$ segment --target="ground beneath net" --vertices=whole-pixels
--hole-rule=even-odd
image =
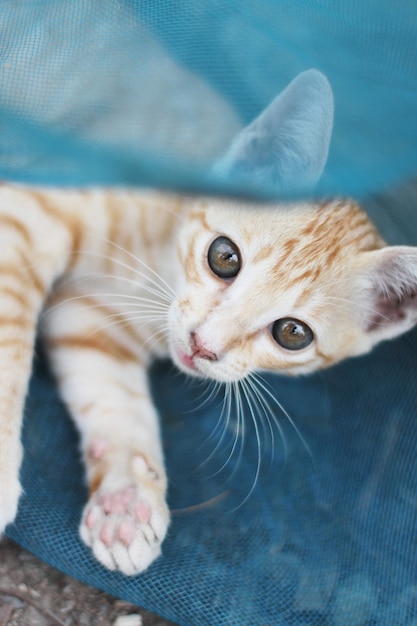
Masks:
[[[140,608],[85,585],[47,565],[8,539],[2,539],[0,543],[0,626],[53,626],[57,625],[72,626],[176,626],[173,622],[167,621]]]

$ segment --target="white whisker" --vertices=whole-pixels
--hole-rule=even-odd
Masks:
[[[208,381],[208,385],[205,385],[203,390],[199,397],[203,398],[200,403],[194,406],[190,410],[184,411],[187,413],[191,413],[196,411],[202,408],[212,400],[218,393],[221,384],[217,381],[212,379],[205,379],[205,382]]]
[[[107,316],[103,319],[112,319],[109,323],[99,325],[86,334],[86,338],[93,336],[95,334],[115,327],[120,328],[131,325],[136,321],[143,321],[143,324],[137,325],[137,329],[140,330],[144,327],[156,321],[156,315],[148,315],[129,317],[116,313],[115,315]],[[141,350],[145,350],[148,340],[141,344],[138,336],[138,346]],[[163,330],[168,337],[169,333],[168,326],[165,326],[159,330],[160,334]],[[152,338],[156,333],[151,333],[150,337]],[[161,314],[160,319],[165,319]]]
[[[136,290],[141,292],[144,291],[152,294],[158,297],[160,302],[166,302],[167,304],[171,304],[174,298],[171,294],[165,292],[159,285],[155,284],[152,286],[143,282],[121,275],[98,272],[90,272],[88,273],[79,274],[67,277],[65,279],[61,284],[70,284],[74,282],[80,284],[94,280],[98,280],[103,279],[123,282],[134,286]]]
[[[269,430],[271,445],[271,463],[273,458],[275,446],[275,437],[271,422],[272,412],[271,408],[267,401],[264,398],[261,391],[257,387],[255,383],[251,380],[250,375],[241,382],[247,387],[248,394],[250,395],[254,405],[257,409],[261,425],[264,427],[265,436]],[[277,423],[278,428],[284,443],[284,448],[286,451],[286,442],[279,424]],[[265,429],[265,421],[263,417],[265,418],[268,426],[268,431]]]
[[[225,383],[223,387],[224,392],[224,396],[222,404],[222,409],[219,416],[215,426],[208,438],[203,442],[202,446],[207,444],[211,440],[214,438],[215,434],[220,427],[223,422],[223,418],[226,410],[226,418],[224,421],[222,432],[220,437],[215,446],[209,455],[199,466],[200,468],[207,464],[212,458],[215,454],[221,445],[226,434],[230,418],[230,408],[231,400],[230,383]]]
[[[232,444],[230,450],[226,459],[218,470],[214,473],[214,477],[215,476],[221,473],[228,465],[233,457],[235,450],[239,440],[240,439],[242,448],[244,436],[244,432],[242,428],[242,434],[239,438],[239,434],[241,430],[242,423],[242,408],[240,394],[238,386],[238,383],[230,383],[230,390],[234,389],[233,390],[235,401],[237,417],[236,427],[234,430],[234,435]],[[241,450],[235,463],[235,467],[230,474],[229,479],[233,476],[238,466],[241,456]]]
[[[355,309],[362,309],[369,316],[373,315],[383,320],[390,322],[391,320],[380,311],[376,310],[372,306],[368,306],[360,303],[361,302],[352,301],[348,299],[334,296],[323,295],[322,298],[323,300],[332,301],[337,307],[338,303],[341,308],[345,302],[350,305],[353,305]]]
[[[259,478],[262,458],[261,441],[260,436],[259,429],[250,396],[248,393],[248,389],[246,385],[241,385],[240,387],[242,390],[246,400],[249,409],[249,413],[251,417],[255,432],[256,437],[257,449],[257,462],[255,471],[255,475],[251,486],[248,492],[242,502],[232,510],[232,512],[236,511],[245,504],[252,494],[255,488]]]
[[[272,392],[272,389],[268,388],[269,386],[267,382],[261,377],[259,373],[254,372],[252,375],[252,380],[256,380],[257,383],[260,387],[267,395],[279,408],[288,420],[303,444],[307,452],[311,458],[314,458],[310,448],[292,418]]]
[[[111,256],[90,252],[82,252],[85,254],[108,260],[123,268],[133,272],[139,276],[148,280],[152,283],[159,289],[165,288],[165,293],[170,294],[170,298],[176,297],[176,293],[163,277],[162,277],[152,268],[139,258],[121,246],[112,241],[94,234],[96,237],[120,251],[124,254],[128,255],[136,264],[139,264],[143,267],[159,281],[159,283],[135,267],[127,264],[117,258]]]
[[[166,340],[169,336],[169,328],[168,326],[155,330],[155,332],[151,333],[147,339],[143,344],[142,347],[145,348],[149,345],[154,345],[157,343],[156,338],[159,337],[164,340]],[[150,343],[153,342],[152,344]]]
[[[120,307],[122,308],[137,307],[138,311],[144,310],[148,313],[155,313],[156,317],[162,316],[167,313],[170,307],[169,305],[159,301],[141,297],[126,294],[96,293],[89,293],[70,297],[65,299],[53,306],[48,307],[42,314],[42,318],[47,316],[57,309],[70,302],[82,301],[84,299],[121,297],[130,300],[134,300],[134,302],[116,302],[112,301],[111,303],[98,302],[95,304],[88,303],[88,309],[99,309],[105,307]],[[115,313],[122,315],[122,311]]]

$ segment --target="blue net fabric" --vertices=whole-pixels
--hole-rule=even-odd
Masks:
[[[286,447],[274,426],[274,445],[267,425],[261,434],[262,462],[257,476],[259,449],[248,411],[245,439],[233,451],[233,433],[214,429],[219,415],[219,399],[202,405],[203,386],[179,379],[169,363],[157,363],[151,373],[155,399],[160,409],[170,483],[169,502],[174,514],[162,557],[141,577],[127,578],[102,569],[78,539],[78,523],[86,496],[75,431],[57,395],[39,348],[25,412],[23,482],[25,491],[16,523],[8,528],[8,535],[53,565],[82,580],[186,625],[231,626],[372,626],[415,625],[417,617],[416,408],[416,335],[415,331],[365,356],[313,377],[294,380],[268,377],[268,383],[297,426],[299,434],[276,406],[272,408],[285,435]],[[4,0],[0,7],[1,76],[0,99],[0,175],[3,179],[56,184],[145,184],[207,191],[239,190],[233,177],[220,181],[209,175],[207,165],[220,156],[242,123],[248,123],[298,72],[314,66],[326,73],[335,92],[336,118],[329,163],[318,191],[365,195],[415,172],[417,160],[416,10],[412,1],[394,5],[385,0],[326,1],[202,0],[122,2],[109,0],[60,3],[43,0]],[[417,243],[414,187],[406,194],[394,195],[366,205],[390,242]],[[262,193],[254,181],[245,191]]]
[[[200,190],[243,190],[232,175],[222,182],[209,175],[207,165],[224,151],[240,126],[249,122],[299,73],[314,66],[328,76],[335,94],[336,122],[329,163],[319,191],[323,193],[366,194],[415,173],[417,165],[417,75],[415,68],[417,55],[416,10],[413,0],[394,4],[388,0],[235,0],[164,0],[76,0],[69,3],[46,0],[3,0],[0,7],[0,178],[62,184],[133,184],[183,187]],[[265,190],[247,180],[247,191],[265,194]]]

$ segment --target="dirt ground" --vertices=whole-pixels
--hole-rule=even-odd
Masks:
[[[0,626],[172,626],[176,625],[172,623],[142,609],[85,585],[47,565],[8,539],[4,538],[0,541]]]

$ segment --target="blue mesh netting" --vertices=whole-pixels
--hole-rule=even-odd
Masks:
[[[221,184],[208,175],[207,163],[223,152],[241,124],[249,121],[300,72],[315,66],[327,75],[335,92],[336,122],[329,164],[320,189],[327,193],[366,193],[415,172],[417,165],[417,35],[415,0],[393,3],[388,0],[241,0],[75,0],[69,3],[44,0],[3,0],[0,6],[1,77],[0,94],[0,177],[8,179],[43,181],[63,184],[122,183],[217,189],[238,187],[232,177]]]
[[[276,411],[287,440],[286,454],[276,431],[274,450],[267,448],[268,433],[263,433],[263,459],[257,484],[248,499],[257,468],[258,450],[249,417],[242,453],[237,449],[224,469],[233,442],[233,433],[216,448],[221,432],[212,435],[219,411],[218,400],[199,407],[203,390],[198,384],[181,383],[169,364],[158,364],[151,373],[155,397],[160,407],[170,483],[169,502],[175,512],[162,557],[142,576],[129,579],[102,569],[79,540],[77,530],[85,495],[76,436],[40,356],[35,358],[35,371],[26,408],[24,440],[26,454],[22,474],[25,491],[16,522],[7,534],[52,564],[85,581],[162,614],[184,626],[327,626],[415,626],[417,618],[417,480],[415,418],[417,413],[416,368],[417,335],[415,331],[394,342],[379,347],[372,355],[351,361],[319,375],[291,381],[272,376],[268,380],[310,447],[311,455],[287,420]],[[214,190],[238,189],[232,176],[220,182],[209,176],[207,165],[224,151],[242,122],[250,121],[298,72],[316,66],[328,76],[335,92],[336,120],[329,162],[320,191],[365,194],[399,180],[417,169],[417,10],[413,0],[394,3],[383,0],[263,0],[89,1],[3,0],[0,7],[0,176],[7,179],[76,185],[97,183],[140,184]],[[391,242],[417,243],[416,190],[367,205]],[[263,191],[248,179],[248,190]],[[206,501],[205,508],[187,508]]]

